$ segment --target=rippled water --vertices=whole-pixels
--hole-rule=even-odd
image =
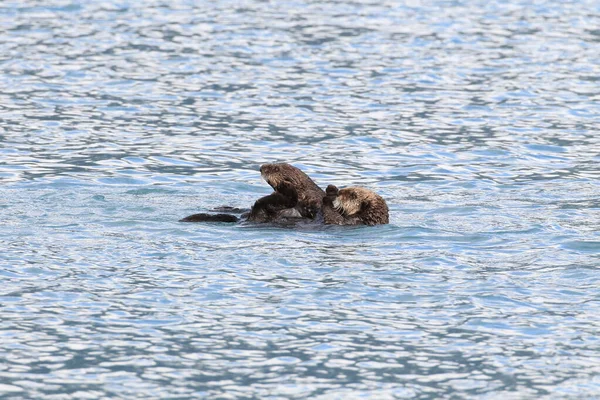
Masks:
[[[595,1],[550,2],[546,1],[383,1],[40,1],[26,0],[0,3],[0,369],[0,397],[9,399],[160,398],[480,398],[485,399],[592,398],[600,396],[600,4]],[[271,190],[260,178],[258,165],[275,161],[288,161],[308,172],[320,185],[362,185],[381,193],[391,208],[390,225],[374,227],[282,227],[177,223],[180,217],[221,205],[245,207]]]

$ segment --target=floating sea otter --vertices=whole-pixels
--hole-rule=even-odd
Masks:
[[[230,214],[208,214],[204,213],[191,215],[181,220],[181,222],[236,222],[244,218],[248,221],[259,222],[284,221],[301,218],[315,219],[320,212],[325,192],[307,175],[299,169],[287,163],[275,163],[273,164],[265,164],[260,167],[260,171],[263,178],[275,191],[271,194],[257,200],[251,210],[243,213],[240,218]],[[217,211],[244,211],[227,207],[217,209]]]
[[[348,225],[372,225],[385,224],[389,223],[389,211],[386,202],[382,197],[367,189],[358,187],[350,187],[339,189],[333,185],[329,185],[326,190],[326,196],[323,200],[322,212],[325,224]]]
[[[266,164],[260,167],[262,176],[275,191],[271,194],[256,201],[251,210],[243,213],[240,217],[230,214],[210,214],[204,213],[191,215],[181,220],[183,222],[237,222],[241,218],[253,222],[283,222],[300,219],[319,220],[326,224],[349,225],[368,225],[387,224],[389,219],[388,207],[382,197],[367,189],[355,187],[346,188],[339,190],[334,185],[329,185],[326,193],[302,171],[286,163]],[[215,211],[241,212],[241,210],[228,207],[224,207]]]

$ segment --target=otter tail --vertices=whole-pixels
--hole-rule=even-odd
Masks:
[[[190,215],[178,221],[181,222],[222,222],[231,223],[238,222],[239,218],[233,215],[229,214],[221,214],[223,213],[216,214],[201,213],[197,214]]]

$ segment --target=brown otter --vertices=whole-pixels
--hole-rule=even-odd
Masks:
[[[274,163],[272,164],[265,164],[260,167],[260,171],[262,176],[265,180],[276,192],[287,196],[291,195],[292,190],[295,190],[297,194],[297,204],[293,207],[297,210],[301,217],[313,219],[317,216],[318,212],[321,210],[323,198],[325,193],[311,178],[299,169],[287,163]],[[288,190],[281,190],[285,188]]]
[[[184,222],[237,222],[241,218],[253,222],[266,222],[286,220],[292,218],[305,218],[314,219],[321,209],[325,193],[314,181],[298,168],[286,163],[276,163],[272,164],[265,164],[260,167],[260,171],[263,178],[275,191],[271,194],[257,200],[250,211],[243,214],[239,217],[229,214],[208,214],[204,213],[191,215],[179,221]],[[224,210],[234,210],[229,207],[225,207]]]
[[[385,224],[389,223],[389,212],[388,207],[384,199],[375,193],[367,189],[358,187],[350,187],[339,189],[333,185],[329,185],[326,190],[326,195],[323,200],[323,216],[325,224],[348,225],[372,225]]]

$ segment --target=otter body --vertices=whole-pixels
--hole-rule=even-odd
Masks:
[[[179,221],[184,222],[237,222],[243,220],[260,223],[267,222],[283,222],[296,221],[301,219],[310,220],[316,220],[326,224],[335,225],[376,225],[389,223],[389,212],[387,204],[383,198],[370,190],[358,187],[350,187],[339,189],[333,185],[329,185],[325,193],[308,175],[288,163],[262,164],[260,171],[263,178],[273,188],[274,192],[257,200],[249,211],[244,211],[226,206],[216,210],[217,214],[204,213],[191,215]],[[240,217],[227,213],[220,213],[224,211],[241,213]]]
[[[292,206],[300,217],[305,218],[315,219],[322,208],[322,203],[325,193],[311,178],[299,169],[287,163],[275,163],[262,165],[260,169],[261,175],[265,180],[276,192],[289,199],[297,196],[296,204]],[[284,214],[293,213],[290,211],[284,211]],[[292,200],[289,204],[293,203]]]
[[[389,209],[384,199],[375,193],[367,189],[358,187],[350,187],[339,189],[333,185],[329,185],[326,190],[326,195],[323,201],[322,211],[325,224],[344,225],[376,225],[389,223]]]
[[[315,219],[322,208],[322,203],[325,192],[307,175],[299,169],[287,163],[276,163],[272,164],[265,164],[260,167],[261,176],[273,188],[274,192],[257,200],[249,211],[244,213],[239,217],[229,214],[210,214],[204,213],[191,215],[179,221],[184,222],[237,222],[244,219],[251,222],[289,221],[291,219]]]

